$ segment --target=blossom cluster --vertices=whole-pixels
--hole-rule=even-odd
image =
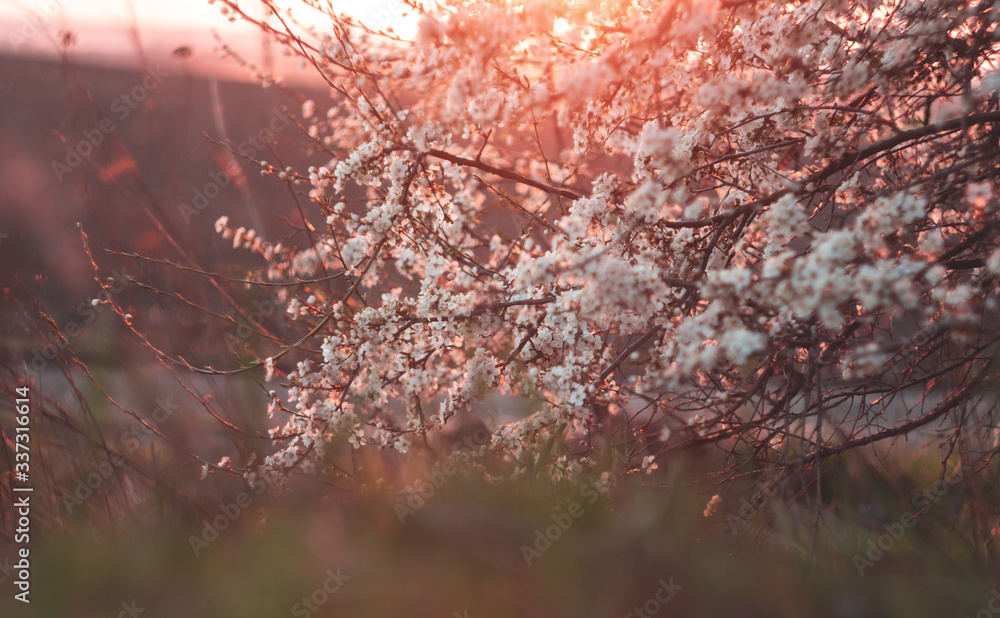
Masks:
[[[1000,4],[951,0],[884,2],[876,0],[603,2],[443,0],[422,10],[414,41],[374,32],[333,14],[330,32],[265,30],[323,74],[335,103],[324,115],[308,100],[301,119],[319,159],[306,173],[280,177],[305,191],[323,223],[304,248],[274,246],[221,220],[218,230],[267,259],[272,279],[346,273],[335,285],[315,285],[307,300],[292,299],[291,314],[307,321],[317,349],[286,369],[285,419],[271,431],[278,448],[254,475],[333,467],[334,448],[441,451],[457,431],[486,424],[493,436],[483,455],[493,477],[531,472],[560,478],[599,468],[609,452],[624,454],[629,470],[652,472],[664,451],[691,443],[772,444],[771,437],[789,431],[789,422],[835,413],[853,441],[877,435],[872,401],[905,388],[959,388],[982,374],[979,359],[996,341],[999,258],[996,222],[999,118],[996,72]],[[503,401],[500,414],[485,418],[486,400]],[[895,416],[904,430],[916,414],[904,409]],[[816,443],[813,454],[828,453],[832,443]]]

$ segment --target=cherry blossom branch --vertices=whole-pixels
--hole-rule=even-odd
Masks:
[[[573,200],[581,199],[582,195],[566,188],[554,186],[533,179],[513,171],[488,164],[478,159],[470,159],[456,155],[437,149],[431,149],[426,152],[427,155],[467,167],[475,168],[502,178],[539,189],[547,193]],[[401,149],[410,150],[416,152],[416,149],[408,147],[400,147]]]

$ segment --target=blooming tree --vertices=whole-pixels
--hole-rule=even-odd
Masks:
[[[308,197],[313,219],[297,247],[271,242],[223,216],[216,230],[265,260],[269,281],[290,283],[286,298],[289,317],[305,325],[302,337],[244,368],[265,366],[268,379],[288,387],[272,392],[274,454],[247,472],[251,482],[301,469],[343,474],[337,457],[356,449],[448,453],[456,432],[478,427],[487,438],[451,455],[489,462],[493,476],[543,475],[558,479],[624,462],[625,470],[653,470],[655,458],[670,449],[717,444],[737,463],[820,459],[925,427],[951,428],[946,438],[981,456],[989,453],[998,312],[997,178],[1000,149],[998,2],[947,0],[700,1],[452,0],[412,8],[418,26],[412,41],[326,10],[330,25],[322,30],[298,24],[290,11],[257,20],[235,0],[222,1],[231,18],[251,21],[326,82],[332,98],[328,111],[311,100],[303,104],[301,125],[317,163],[304,171],[261,160],[262,169]]]

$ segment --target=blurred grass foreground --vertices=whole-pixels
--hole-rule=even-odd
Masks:
[[[942,484],[937,458],[910,457],[869,460],[851,454],[825,475],[824,504],[818,507],[783,500],[803,478],[764,488],[766,502],[755,507],[741,501],[711,499],[712,488],[685,483],[692,464],[683,458],[669,459],[654,476],[621,480],[606,494],[592,488],[534,483],[489,485],[458,472],[441,480],[429,469],[401,494],[373,489],[356,496],[321,486],[301,486],[282,496],[224,487],[188,506],[166,492],[152,492],[141,505],[113,504],[115,495],[127,491],[129,470],[108,478],[56,528],[51,519],[41,520],[35,533],[32,616],[118,616],[122,602],[144,608],[147,616],[629,616],[964,616],[986,607],[995,584],[995,565],[968,534],[970,492],[988,492],[987,505],[996,499],[992,488]],[[755,495],[748,481],[730,488],[734,495]]]

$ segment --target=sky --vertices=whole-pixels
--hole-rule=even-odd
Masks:
[[[213,29],[251,61],[260,62],[274,50],[262,45],[259,31],[245,23],[230,23],[220,10],[221,3],[210,4],[207,0],[32,0],[0,0],[0,55],[16,54],[37,57],[59,56],[61,33],[68,30],[73,32],[75,39],[71,52],[75,59],[109,65],[133,66],[140,61],[135,39],[131,35],[133,23],[137,25],[140,43],[147,62],[170,58],[171,52],[183,45],[191,50],[191,67],[195,72],[214,73],[226,78],[238,78],[238,71],[231,63],[219,63]],[[401,34],[413,23],[403,15],[403,7],[398,0],[331,0],[334,9],[352,15],[374,27],[392,26]],[[321,28],[328,20],[294,0],[279,0],[278,6],[294,6],[296,18]],[[240,5],[250,14],[264,16],[260,2],[243,0]],[[280,68],[281,57],[274,57]]]

